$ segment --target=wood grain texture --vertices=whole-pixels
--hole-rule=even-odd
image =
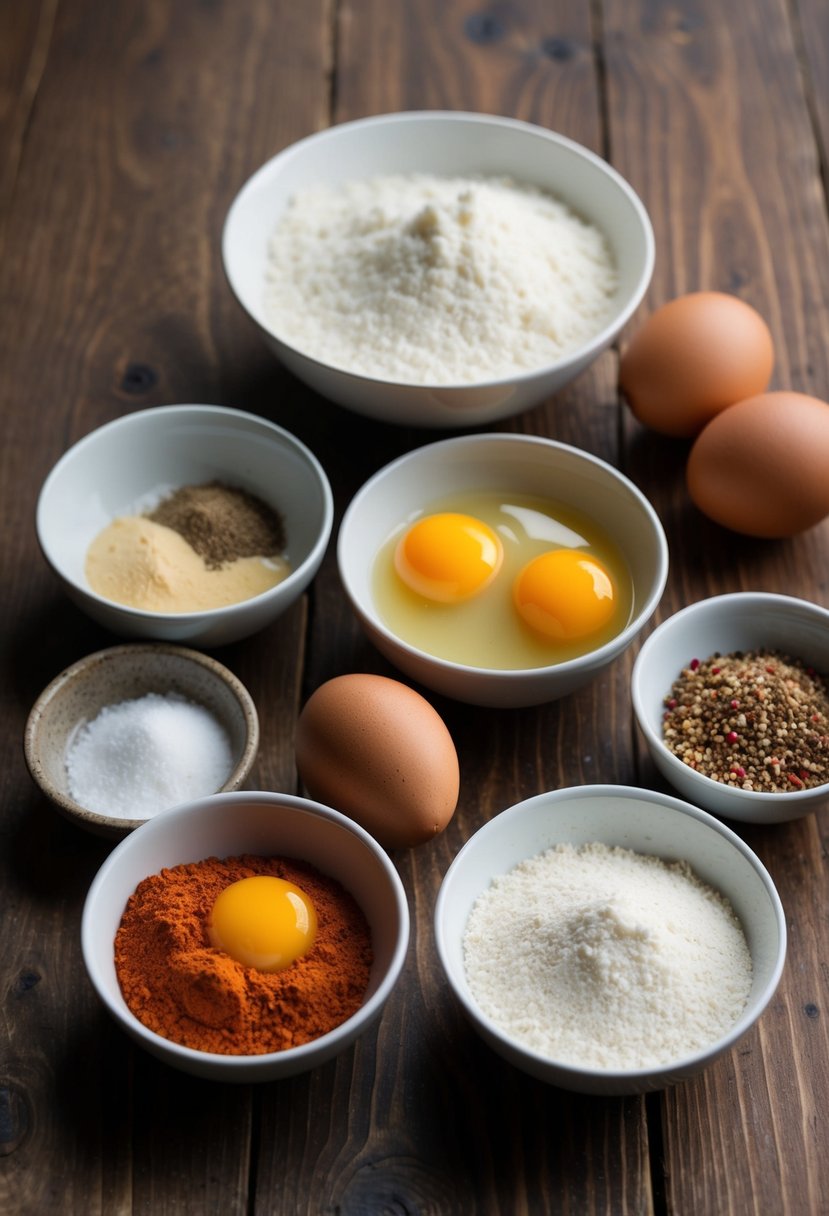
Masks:
[[[36,795],[23,769],[20,745],[26,711],[41,687],[70,661],[115,640],[79,618],[44,572],[31,529],[39,482],[66,446],[94,427],[131,410],[171,401],[234,401],[221,384],[241,352],[223,363],[217,350],[248,331],[224,284],[218,241],[226,208],[245,175],[279,147],[327,122],[329,79],[319,65],[329,55],[330,31],[323,4],[226,6],[203,3],[120,5],[66,3],[44,8],[19,60],[23,83],[13,124],[20,143],[3,230],[2,395],[2,529],[11,585],[2,605],[3,701],[3,970],[10,994],[0,1073],[0,1097],[22,1131],[0,1171],[0,1209],[11,1212],[247,1212],[252,1165],[253,1092],[202,1085],[135,1054],[106,1021],[83,973],[77,932],[84,893],[107,850],[68,827]],[[284,621],[278,639],[255,654],[233,652],[228,661],[256,689],[268,740],[258,764],[261,783],[278,789],[296,786],[291,739],[301,680],[306,612],[302,604]]]
[[[776,362],[772,386],[826,396],[829,380],[826,310],[820,306],[829,267],[826,211],[804,82],[797,68],[795,37],[783,4],[739,6],[739,12],[703,2],[670,6],[607,3],[605,25],[610,143],[615,163],[640,192],[654,221],[660,262],[649,297],[650,307],[686,290],[729,290],[748,300],[767,318],[774,334]],[[817,1138],[816,1096],[825,1092],[826,1068],[814,1051],[817,1039],[826,1058],[826,1022],[815,1016],[814,982],[828,951],[820,926],[826,888],[817,820],[762,829],[735,825],[765,861],[781,892],[790,930],[788,969],[768,1015],[723,1064],[665,1097],[663,1118],[669,1205],[678,1212],[827,1211],[820,1194],[824,1165]],[[725,537],[692,508],[683,484],[687,444],[641,435],[629,420],[631,472],[644,485],[666,525],[675,567],[659,617],[704,596],[738,588],[799,594],[827,603],[826,559],[829,523],[781,545]],[[809,865],[811,882],[799,883],[783,861],[792,846]],[[636,80],[647,80],[648,98],[635,88]],[[812,996],[802,990],[808,975]],[[808,1043],[808,1066],[801,1056]]]
[[[829,1083],[827,869],[829,817],[738,830],[777,882],[788,918],[790,955],[779,991],[757,1028],[695,1082],[643,1099],[600,1101],[549,1089],[510,1068],[475,1037],[442,983],[431,927],[435,896],[448,865],[470,832],[506,806],[546,788],[597,781],[661,787],[632,724],[628,684],[635,648],[581,693],[536,709],[497,713],[430,696],[456,739],[463,778],[458,812],[430,846],[393,855],[411,904],[412,939],[403,976],[380,1021],[351,1051],[310,1074],[258,1088],[211,1085],[172,1071],[136,1049],[104,1015],[83,972],[77,931],[85,891],[110,847],[67,824],[33,790],[19,747],[27,711],[42,687],[70,661],[114,641],[67,603],[43,565],[32,526],[38,488],[60,453],[94,427],[130,411],[174,401],[218,402],[259,412],[291,430],[320,456],[333,485],[337,521],[359,485],[389,459],[446,433],[378,425],[318,399],[275,362],[229,295],[218,249],[225,210],[248,174],[285,145],[330,123],[395,109],[450,108],[503,113],[551,127],[608,157],[643,196],[655,225],[658,266],[637,320],[669,297],[701,286],[736,292],[767,316],[778,352],[773,384],[829,397],[829,228],[826,204],[829,28],[822,0],[759,0],[731,7],[711,0],[443,0],[149,0],[0,2],[0,282],[0,534],[6,578],[0,604],[0,893],[3,1030],[0,1040],[0,1210],[13,1214],[252,1213],[285,1216],[643,1214],[796,1216],[829,1213],[825,1144]],[[643,432],[617,395],[618,350],[612,349],[559,397],[495,429],[553,436],[620,466],[654,501],[671,543],[671,577],[656,620],[699,597],[735,589],[780,590],[829,604],[829,522],[787,542],[740,541],[698,516],[683,489],[687,445]],[[255,695],[263,741],[253,780],[266,788],[297,791],[292,732],[303,699],[323,680],[350,669],[395,674],[362,635],[341,593],[333,545],[305,601],[260,635],[219,652]]]

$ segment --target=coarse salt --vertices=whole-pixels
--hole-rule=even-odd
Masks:
[[[452,177],[410,174],[350,181],[335,189],[320,186],[297,193],[279,221],[269,244],[264,305],[268,320],[279,337],[313,357],[355,373],[418,384],[463,384],[509,376],[551,363],[600,332],[611,317],[619,280],[605,234],[546,192],[505,179]]]
[[[473,906],[464,935],[464,965],[471,992],[485,1014],[515,1040],[534,1051],[563,1062],[600,1069],[638,1069],[668,1064],[713,1044],[735,1024],[745,1008],[752,981],[752,961],[743,930],[729,902],[698,879],[688,865],[592,842],[583,846],[557,845],[496,878]]]
[[[80,727],[68,746],[66,758],[69,792],[74,800],[91,812],[117,819],[146,819],[178,803],[217,792],[233,770],[233,756],[229,734],[208,709],[177,694],[151,693],[102,708],[96,717]]]

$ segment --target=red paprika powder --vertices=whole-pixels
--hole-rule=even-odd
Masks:
[[[253,1055],[283,1050],[316,1039],[349,1018],[360,1007],[367,987],[372,960],[371,933],[365,917],[357,902],[339,883],[302,861],[246,855],[224,859],[215,858],[165,869],[143,880],[129,899],[115,939],[115,966],[124,999],[135,1016],[152,1031],[182,1045],[206,1052]],[[295,884],[309,897],[317,913],[317,936],[310,950],[281,972],[264,972],[241,964],[210,944],[207,924],[217,895],[234,881],[260,874],[279,877]]]

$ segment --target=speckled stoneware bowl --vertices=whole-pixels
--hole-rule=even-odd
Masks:
[[[256,757],[259,739],[258,713],[249,692],[231,671],[211,657],[186,648],[160,643],[133,643],[93,652],[61,672],[42,692],[31,709],[24,732],[24,753],[32,778],[62,814],[88,831],[111,838],[123,837],[146,820],[104,816],[78,804],[70,794],[66,760],[67,750],[79,730],[105,707],[152,693],[177,694],[208,709],[228,732],[234,765],[220,791],[235,791],[243,785]]]

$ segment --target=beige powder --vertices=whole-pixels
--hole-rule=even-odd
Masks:
[[[143,517],[117,517],[94,539],[87,553],[85,573],[92,590],[109,600],[142,610],[171,613],[200,611],[230,605],[256,596],[281,582],[291,570],[282,557],[248,557],[236,559],[219,568],[210,568],[178,532]]]

